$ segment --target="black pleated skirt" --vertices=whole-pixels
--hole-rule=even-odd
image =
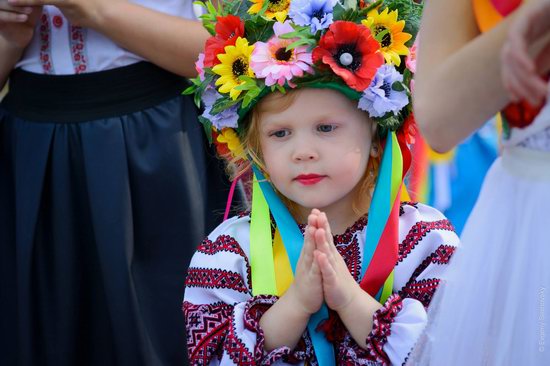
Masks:
[[[180,95],[186,81],[148,63],[138,64],[109,71],[72,76],[44,76],[16,70],[11,74],[10,91],[0,109],[0,365],[133,365],[185,365],[186,346],[184,325],[181,307],[186,269],[197,244],[215,224],[223,207],[226,186],[217,162],[209,156],[192,99]]]

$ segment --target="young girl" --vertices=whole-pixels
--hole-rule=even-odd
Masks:
[[[236,175],[251,168],[254,172],[251,212],[226,220],[202,242],[189,267],[183,309],[187,326],[189,356],[193,365],[221,364],[226,365],[306,363],[310,365],[403,364],[427,320],[426,309],[458,241],[450,223],[437,211],[421,204],[399,203],[399,189],[409,160],[405,142],[411,138],[403,122],[410,114],[406,85],[396,67],[407,73],[401,58],[408,52],[404,43],[411,39],[391,2],[378,7],[349,9],[335,2],[314,3],[291,1],[288,16],[282,2],[277,5],[257,3],[244,14],[227,2],[220,15],[211,10],[205,17],[207,26],[217,31],[206,47],[204,73],[195,82],[197,95],[202,94],[206,107],[202,118],[209,130],[215,125],[214,137],[236,165]],[[230,44],[217,48],[217,65],[208,64],[212,44]],[[390,44],[384,43],[384,29],[393,31]],[[223,39],[222,32],[237,37]],[[264,31],[266,26],[273,27],[273,33]],[[241,18],[225,14],[231,10]],[[410,17],[416,6],[411,2]]]

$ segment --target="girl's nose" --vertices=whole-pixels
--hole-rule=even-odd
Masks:
[[[318,156],[317,152],[312,149],[301,147],[303,148],[298,148],[294,153],[293,160],[298,162],[309,161],[317,160]]]

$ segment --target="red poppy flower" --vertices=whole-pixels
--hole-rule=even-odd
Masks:
[[[340,76],[346,83],[350,87],[358,91],[362,91],[368,88],[378,68],[384,63],[383,55],[379,52],[380,46],[367,27],[348,21],[335,21],[329,28],[325,35],[322,36],[317,47],[313,51],[313,61],[316,63],[320,62],[329,66],[333,72]]]
[[[220,62],[217,57],[218,54],[223,53],[226,46],[235,45],[236,39],[244,35],[244,24],[241,19],[233,15],[229,15],[222,17],[217,17],[217,21],[215,29],[217,34],[207,39],[205,46],[205,50],[204,67],[212,67]]]
[[[404,137],[406,143],[410,145],[415,143],[415,137],[417,133],[417,130],[416,121],[413,113],[411,112],[407,117],[403,123],[403,126],[400,128],[399,133],[402,133]]]
[[[228,147],[226,143],[224,143],[218,142],[217,138],[219,134],[220,133],[216,132],[213,128],[212,133],[212,142],[214,143],[218,156],[225,158],[231,156],[231,152]]]

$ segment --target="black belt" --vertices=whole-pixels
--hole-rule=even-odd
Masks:
[[[30,121],[64,123],[89,121],[128,114],[148,108],[175,97],[180,94],[186,88],[187,82],[183,77],[178,76],[147,62],[141,62],[129,66],[98,72],[73,75],[46,75],[27,72],[20,69],[13,70],[10,76],[9,91],[2,103],[6,110],[15,116]]]

